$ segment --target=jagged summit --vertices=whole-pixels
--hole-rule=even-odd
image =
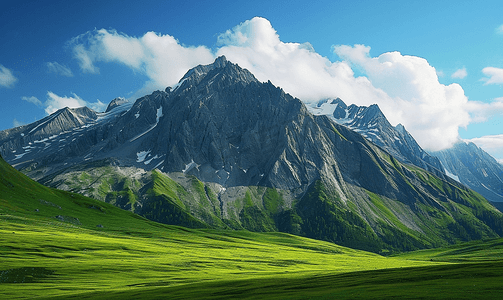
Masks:
[[[184,89],[189,85],[210,84],[214,82],[222,81],[224,79],[229,82],[225,83],[230,85],[231,82],[240,82],[245,85],[251,82],[258,82],[254,75],[247,70],[239,67],[239,66],[228,61],[225,56],[219,56],[212,64],[206,65],[199,65],[189,70],[171,90],[173,91],[180,88]],[[205,82],[201,81],[205,80]]]
[[[110,102],[105,111],[105,113],[107,113],[113,109],[124,104],[128,103],[129,101],[122,97],[118,97],[116,98],[115,98]]]
[[[400,123],[396,125],[395,128],[395,129],[403,134],[407,131],[406,130],[404,126]]]
[[[443,168],[438,158],[432,156],[422,149],[412,136],[408,133],[404,126],[400,124],[394,127],[390,124],[386,117],[377,104],[373,104],[369,106],[358,106],[353,104],[348,106],[339,98],[335,99],[330,99],[319,102],[315,108],[310,107],[314,114],[323,115],[327,115],[339,124],[343,125],[359,133],[372,142],[381,147],[403,162],[410,163],[435,173],[440,176],[443,176]]]

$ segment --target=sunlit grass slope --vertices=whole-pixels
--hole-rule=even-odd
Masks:
[[[47,188],[31,180],[13,169],[0,158],[0,299],[35,298],[86,299],[217,299],[255,298],[260,299],[317,298],[334,299],[374,299],[426,297],[440,299],[445,296],[461,299],[471,293],[489,298],[502,292],[500,286],[503,268],[500,262],[485,264],[453,264],[420,259],[386,258],[375,254],[350,249],[333,244],[280,233],[257,233],[227,230],[198,230],[155,223],[113,206],[78,195]]]
[[[113,206],[78,195],[47,188],[31,180],[0,160],[0,298],[69,296],[92,291],[107,293],[114,291],[128,293],[154,286],[173,286],[199,282],[267,278],[273,281],[283,278],[296,278],[300,276],[311,276],[328,272],[332,273],[423,265],[428,264],[423,262],[409,262],[354,250],[329,243],[278,233],[267,233],[263,234],[240,231],[195,230],[155,223]]]

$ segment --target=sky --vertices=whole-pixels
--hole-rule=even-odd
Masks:
[[[218,56],[225,55],[228,60],[250,70],[260,81],[270,81],[309,105],[323,99],[340,97],[346,104],[369,105],[376,103],[393,125],[403,124],[423,148],[432,151],[447,149],[460,140],[472,141],[503,163],[503,1],[333,1],[107,1],[17,1],[4,0],[0,6],[0,130],[34,122],[63,107],[88,106],[101,112],[114,97],[124,97],[132,101],[155,90],[162,90],[177,83],[187,70],[199,64],[209,64]]]

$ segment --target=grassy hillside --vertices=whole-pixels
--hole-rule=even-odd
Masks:
[[[108,204],[71,193],[50,189],[32,181],[9,166],[0,157],[0,298],[115,299],[139,298],[146,299],[233,299],[237,298],[254,299],[333,299],[388,299],[394,297],[402,299],[434,299],[455,298],[459,299],[494,298],[502,293],[503,263],[494,260],[490,263],[453,264],[446,261],[430,261],[429,255],[417,254],[407,257],[385,257],[332,244],[282,233],[255,233],[247,231],[192,229],[156,223]],[[488,241],[486,248],[500,254],[497,242]]]
[[[422,262],[407,262],[338,246],[333,244],[279,233],[254,233],[243,231],[196,230],[156,223],[108,204],[79,195],[44,187],[18,172],[0,160],[0,268],[1,297],[16,298],[47,296],[79,297],[81,293],[95,292],[99,294],[112,291],[131,293],[154,286],[174,286],[200,282],[260,278],[294,278],[322,273],[337,273],[358,270],[370,270],[430,264]]]
[[[492,262],[503,261],[503,238],[498,238],[496,239],[492,239],[480,241],[473,241],[441,248],[433,249],[421,250],[400,254],[395,257],[411,260],[453,262]]]
[[[412,165],[406,165],[371,144],[355,133],[341,127],[335,131],[329,130],[344,146],[342,135],[365,144],[368,167],[363,171],[356,167],[352,172],[360,173],[360,185],[334,182],[332,177],[322,178],[310,185],[305,193],[294,196],[292,191],[260,186],[240,186],[224,187],[216,183],[202,182],[197,177],[181,173],[164,173],[156,170],[148,171],[133,167],[119,167],[107,160],[91,162],[64,170],[41,179],[41,183],[94,198],[134,212],[150,220],[166,224],[195,228],[232,229],[244,229],[257,232],[284,232],[331,242],[349,247],[386,255],[406,251],[444,246],[466,241],[493,238],[503,236],[503,214],[497,210],[485,199],[478,194],[447,178],[442,179],[429,172]],[[350,162],[346,168],[354,167]]]

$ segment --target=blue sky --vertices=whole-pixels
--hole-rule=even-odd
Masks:
[[[503,159],[503,22],[501,1],[176,1],[6,1],[0,5],[0,130],[32,122],[63,106],[87,105],[99,110],[118,95],[131,99],[175,83],[190,68],[201,63],[210,63],[216,56],[224,54],[229,60],[249,69],[261,80],[269,80],[307,103],[329,97],[341,97],[347,104],[369,105],[377,102],[393,124],[403,123],[425,149],[437,150],[448,147],[459,138],[472,140],[498,159]]]

